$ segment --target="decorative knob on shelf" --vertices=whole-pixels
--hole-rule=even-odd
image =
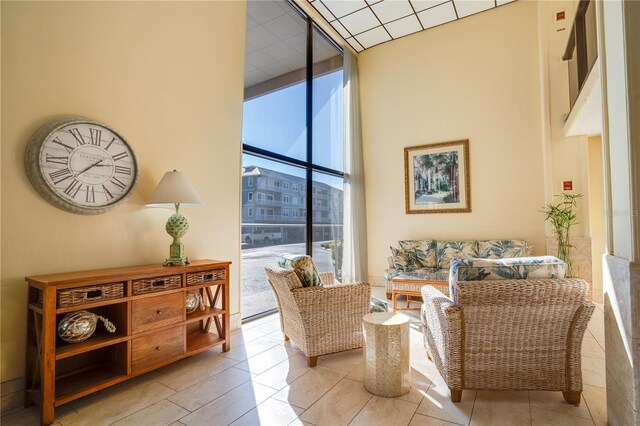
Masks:
[[[154,349],[159,350],[161,349],[160,346],[155,346],[157,347]]]
[[[157,314],[160,315],[162,314],[162,311],[161,310],[157,310]]]

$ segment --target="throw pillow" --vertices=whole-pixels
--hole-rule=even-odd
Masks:
[[[298,277],[303,287],[318,286],[324,285],[311,257],[307,255],[298,255],[284,254],[280,256],[279,265],[280,267],[294,271]]]
[[[397,249],[393,247],[390,247],[392,254],[393,261],[395,269],[399,271],[405,271],[409,270],[418,269],[422,267],[418,259],[418,254],[415,249],[407,250]]]
[[[436,240],[404,240],[399,242],[400,250],[415,250],[417,261],[420,265],[420,268],[436,268]]]

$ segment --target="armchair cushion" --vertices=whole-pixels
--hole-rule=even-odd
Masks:
[[[419,268],[436,268],[436,240],[404,240],[398,242],[401,250],[415,250],[416,254],[417,262]]]
[[[412,269],[421,268],[422,263],[420,260],[420,256],[424,253],[420,253],[414,249],[399,249],[392,247],[390,247],[392,254],[394,269],[401,271]]]
[[[392,276],[392,270],[387,270],[387,275],[389,273],[390,279],[395,278],[414,280],[439,281],[448,281],[449,277],[449,271],[445,269],[429,268],[420,268],[416,269],[409,269],[402,271],[398,271]]]
[[[317,270],[315,265],[311,257],[307,255],[302,255],[282,254],[279,261],[279,266],[285,269],[291,270],[295,272],[299,279],[302,287],[322,286],[324,284],[320,275]],[[291,291],[295,288],[290,286]]]
[[[503,259],[480,259],[472,258],[455,260],[451,262],[450,277],[450,294],[453,295],[454,287],[454,283],[462,281],[507,280],[544,279],[566,278],[567,270],[567,266],[564,262],[557,258],[552,256],[541,256],[539,257],[509,258]]]

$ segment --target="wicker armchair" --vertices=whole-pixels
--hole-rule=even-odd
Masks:
[[[565,400],[570,404],[579,405],[582,391],[581,346],[586,327],[594,309],[594,304],[586,299],[588,284],[581,279],[527,279],[523,280],[504,280],[455,282],[453,300],[428,285],[422,288],[424,303],[422,313],[425,346],[429,357],[435,364],[450,390],[452,402],[460,402],[463,389],[530,390],[562,391]]]
[[[280,314],[281,327],[285,340],[291,338],[306,356],[310,367],[315,367],[318,356],[351,349],[363,347],[362,317],[368,313],[370,308],[370,288],[369,283],[339,284],[310,287],[303,287],[295,272],[278,267],[268,267],[264,268],[276,297]],[[321,274],[324,283],[335,283],[332,273]]]

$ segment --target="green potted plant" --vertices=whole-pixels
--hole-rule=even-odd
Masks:
[[[564,193],[557,195],[561,201],[555,204],[549,202],[542,212],[545,214],[545,220],[551,224],[558,243],[558,250],[557,257],[564,261],[567,265],[569,278],[574,276],[571,255],[571,250],[573,247],[570,242],[570,232],[572,227],[579,223],[577,214],[575,210],[578,200],[584,196],[581,194],[571,194]]]

